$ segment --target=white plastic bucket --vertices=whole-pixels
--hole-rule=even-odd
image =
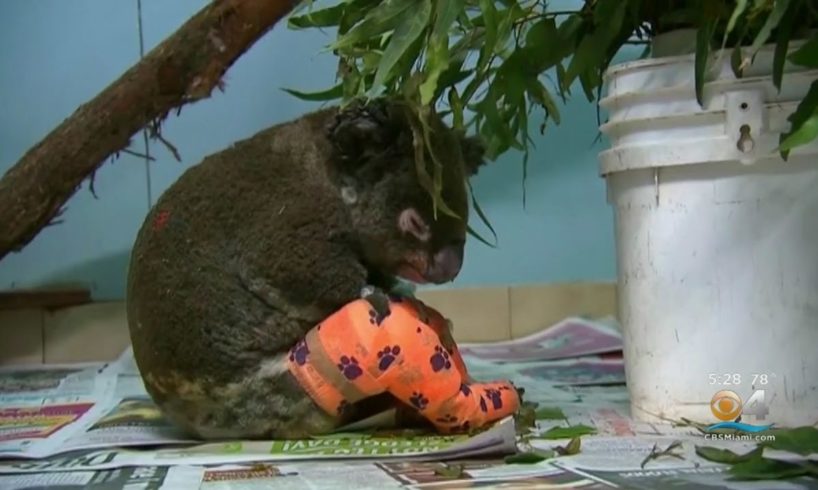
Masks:
[[[601,172],[608,182],[609,201],[615,210],[619,314],[624,329],[626,371],[633,416],[640,420],[678,420],[685,418],[706,423],[718,423],[710,404],[719,390],[733,390],[744,404],[743,422],[760,425],[797,426],[818,423],[818,142],[794,150],[785,163],[776,152],[780,133],[788,128],[787,119],[818,75],[818,71],[798,71],[789,64],[780,94],[771,79],[773,47],[764,47],[742,79],[736,79],[729,65],[730,53],[724,53],[708,75],[703,108],[695,100],[693,55],[641,60],[612,67],[606,75],[607,95],[600,103],[609,111],[609,121],[601,127],[612,147],[600,154]]]

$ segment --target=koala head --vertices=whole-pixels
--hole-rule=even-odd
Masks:
[[[453,280],[459,273],[463,262],[469,205],[466,179],[475,174],[483,163],[483,147],[477,139],[467,137],[449,127],[439,118],[432,120],[429,139],[435,155],[443,170],[440,184],[443,202],[457,217],[446,213],[439,207],[436,214],[431,196],[422,183],[417,168],[410,110],[400,101],[382,98],[366,102],[354,102],[339,110],[327,129],[337,168],[341,196],[348,208],[360,243],[363,259],[370,269],[418,283],[445,283]],[[424,159],[432,186],[434,159],[424,144]]]

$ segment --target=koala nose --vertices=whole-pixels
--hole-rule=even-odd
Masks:
[[[426,275],[427,280],[435,284],[440,284],[454,280],[459,273],[462,267],[464,251],[464,246],[462,242],[457,243],[446,246],[437,252],[433,257],[433,262],[429,268]]]

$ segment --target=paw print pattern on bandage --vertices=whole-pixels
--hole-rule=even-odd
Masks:
[[[502,395],[499,389],[484,389],[487,398],[492,402],[493,409],[497,410],[502,409],[503,405]]]
[[[488,407],[484,397],[482,396],[480,396],[479,403],[480,408],[483,413],[488,412]]]
[[[423,410],[429,405],[429,400],[421,393],[417,392],[413,392],[413,395],[409,399],[410,403],[418,410]]]
[[[438,372],[444,369],[450,369],[452,365],[451,363],[449,354],[442,346],[438,345],[439,346],[435,346],[435,352],[430,358],[430,363],[433,371]]]
[[[378,363],[378,367],[380,371],[384,371],[388,369],[394,362],[401,351],[400,346],[396,345],[394,346],[387,346],[377,353]]]
[[[459,419],[455,416],[450,414],[446,414],[442,416],[437,418],[436,417],[436,421],[440,423],[448,424],[452,424],[456,423]]]
[[[310,352],[305,340],[300,340],[291,350],[289,356],[290,362],[295,362],[299,366],[303,366],[307,361],[308,356]]]
[[[369,320],[370,324],[380,327],[385,319],[389,316],[391,312],[387,310],[384,314],[380,314],[374,309],[369,309]]]
[[[359,364],[358,360],[355,357],[341,356],[340,361],[337,365],[338,369],[341,371],[345,378],[349,380],[353,380],[359,377],[363,374],[363,371]]]
[[[469,396],[470,395],[472,391],[469,385],[465,383],[461,383],[460,390],[461,394],[465,396]]]

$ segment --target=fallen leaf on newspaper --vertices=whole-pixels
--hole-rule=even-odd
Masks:
[[[459,479],[464,477],[464,465],[460,464],[456,464],[452,465],[448,465],[435,469],[434,474],[443,478],[448,479]]]
[[[579,454],[581,446],[581,441],[580,437],[573,437],[566,446],[559,446],[554,449],[558,454],[563,456]]]
[[[658,445],[654,444],[653,448],[646,458],[642,462],[640,467],[644,469],[645,466],[649,461],[663,457],[671,457],[684,460],[683,456],[673,451],[682,447],[681,441],[673,441],[666,449],[662,450],[658,450]]]
[[[718,463],[729,464],[734,464],[751,460],[760,457],[763,451],[763,447],[759,447],[744,454],[738,454],[727,449],[704,446],[695,446],[695,451],[697,455],[707,460]]]
[[[581,424],[573,426],[563,427],[556,426],[539,435],[538,438],[545,439],[559,439],[572,438],[584,435],[595,434],[596,432],[595,428]]]
[[[510,464],[533,464],[538,463],[547,459],[552,458],[556,455],[554,451],[535,450],[537,449],[529,451],[523,452],[508,456],[504,458],[505,463]]]
[[[222,452],[227,453],[236,453],[241,452],[243,446],[241,442],[228,442],[223,445]]]
[[[538,404],[533,402],[523,402],[514,416],[516,429],[518,435],[526,435],[531,432],[532,428],[536,427],[536,408]]]
[[[794,453],[806,456],[814,453],[818,453],[818,428],[807,426],[791,429],[775,429],[768,432],[770,434],[776,436],[773,440],[762,442],[761,445],[770,448]]]
[[[566,418],[563,412],[560,408],[554,407],[542,407],[544,408],[537,409],[535,414],[537,420],[565,420]]]
[[[731,480],[765,480],[791,478],[806,476],[818,477],[818,466],[813,463],[805,462],[801,463],[789,462],[758,457],[751,460],[745,461],[731,466],[729,471],[732,475]]]
[[[707,433],[708,424],[701,423],[690,420],[685,418],[681,418],[681,420],[676,422],[672,422],[672,427],[693,427],[703,433]]]

